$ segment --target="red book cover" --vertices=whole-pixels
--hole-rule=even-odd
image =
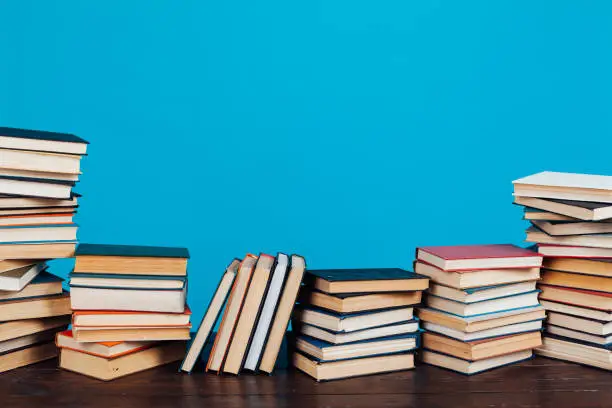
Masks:
[[[535,252],[510,244],[493,244],[491,245],[474,245],[422,247],[418,249],[446,260],[479,259],[503,258],[533,257],[539,255]]]

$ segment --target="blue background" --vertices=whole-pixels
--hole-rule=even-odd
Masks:
[[[522,242],[524,226],[520,209],[512,205],[512,180],[538,171],[549,170],[610,174],[612,87],[612,13],[607,1],[314,1],[302,2],[280,1],[3,1],[0,6],[0,124],[10,126],[72,132],[92,142],[78,189],[84,196],[78,218],[81,242],[187,246],[191,251],[189,300],[198,321],[227,262],[248,252],[283,252],[304,254],[310,267],[410,267],[416,245]],[[65,277],[71,265],[64,260],[52,268]]]

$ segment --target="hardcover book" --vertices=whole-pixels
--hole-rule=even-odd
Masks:
[[[545,171],[513,181],[514,187],[514,195],[519,196],[584,201],[607,203],[612,203],[612,176],[569,173],[555,172]]]
[[[378,338],[417,333],[419,329],[419,325],[418,320],[415,319],[374,328],[369,328],[346,333],[330,331],[322,328],[306,324],[299,324],[295,325],[298,332],[306,336],[324,341],[328,343],[337,345],[365,341]]]
[[[549,199],[530,197],[523,197],[515,196],[514,203],[541,210],[547,211],[567,218],[547,218],[547,220],[576,220],[597,221],[612,218],[612,204],[608,203],[603,203],[580,201],[553,199]],[[530,208],[529,212],[534,212]]]
[[[143,341],[127,342],[111,342],[91,343],[79,342],[74,339],[72,330],[67,330],[57,334],[56,339],[56,344],[58,348],[71,350],[95,356],[109,359],[119,357],[140,351],[154,346],[159,343]]]
[[[413,272],[397,268],[378,268],[374,269],[341,269],[307,270],[307,282],[320,291],[331,294],[354,293],[369,292],[367,293],[380,292],[415,291],[428,289],[429,280],[426,276],[418,275]]]
[[[492,369],[506,366],[530,359],[533,355],[532,349],[525,350],[480,360],[476,361],[472,361],[455,357],[442,353],[429,350],[423,350],[421,354],[424,363],[447,369],[459,373],[469,375],[478,374]]]
[[[346,333],[369,328],[379,327],[402,322],[405,322],[413,319],[413,307],[404,307],[372,312],[362,312],[346,314],[340,314],[322,309],[302,307],[301,306],[295,309],[294,314],[295,321],[301,324],[308,324],[338,333]]]
[[[35,130],[5,127],[0,127],[0,147],[4,148],[13,149],[39,151],[44,151],[61,153],[82,155],[86,154],[86,150],[89,143],[83,139],[73,134]]]
[[[333,295],[314,290],[310,290],[302,293],[300,297],[300,302],[306,304],[341,313],[348,313],[372,310],[385,309],[404,306],[412,306],[421,303],[422,291],[401,292],[369,293],[337,294]]]
[[[6,291],[0,290],[0,305],[2,301],[32,298],[37,297],[62,294],[62,285],[63,279],[44,270],[43,270],[27,285],[20,291]]]

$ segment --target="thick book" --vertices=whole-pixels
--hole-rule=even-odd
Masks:
[[[80,244],[77,248],[75,254],[75,263],[74,272],[113,274],[144,275],[183,276],[187,275],[187,262],[190,254],[186,248],[176,247],[164,247],[121,245],[91,244]]]
[[[96,288],[75,286],[70,284],[72,310],[106,310],[129,311],[183,313],[185,309],[187,288],[186,285],[181,289],[177,290],[163,289],[132,289],[110,288]]]
[[[21,291],[10,291],[0,290],[0,301],[22,299],[45,296],[61,294],[63,290],[62,285],[63,279],[44,270],[43,270],[27,285]]]
[[[543,172],[532,175],[513,181],[515,196],[546,198],[569,200],[598,202],[607,203],[612,203],[612,176],[543,171]]]
[[[0,322],[19,320],[70,315],[72,311],[70,305],[70,296],[67,292],[60,295],[46,296],[31,298],[1,301],[0,304]]]
[[[180,360],[184,356],[185,350],[185,342],[166,342],[154,347],[149,348],[115,358],[104,358],[81,352],[65,348],[61,348],[59,367],[74,372],[105,381],[108,381]]]
[[[582,344],[563,337],[546,334],[543,337],[543,345],[535,350],[538,355],[570,362],[596,367],[607,370],[612,371],[612,352],[610,349]]]
[[[612,248],[601,248],[567,245],[547,244],[539,243],[537,247],[540,254],[546,257],[580,258],[595,259],[612,259]]]
[[[47,172],[67,174],[79,174],[81,157],[77,155],[66,154],[46,152],[8,149],[0,147],[0,168],[18,170],[23,170],[35,172]]]
[[[428,307],[464,317],[468,317],[509,310],[535,306],[539,305],[538,300],[539,290],[488,300],[471,303],[464,303],[432,295],[428,296]]]
[[[417,249],[417,259],[425,262],[438,268],[449,272],[466,271],[490,269],[502,269],[537,268],[541,266],[542,262],[542,256],[533,251],[509,244],[495,244],[491,245],[475,245],[453,246],[421,247]]]
[[[36,241],[34,242],[30,242],[8,243],[0,244],[0,259],[8,260],[23,259],[32,259],[34,258],[43,259],[73,258],[76,245],[76,241],[59,241],[55,242],[43,241]]]
[[[414,269],[418,273],[429,277],[433,282],[453,288],[460,289],[480,288],[478,287],[506,284],[536,280],[540,278],[540,267],[520,269],[493,269],[464,272],[448,272],[421,261],[417,261],[414,265]]]
[[[597,276],[612,278],[612,259],[586,259],[564,258],[545,257],[543,264],[543,268],[551,270]]]
[[[53,341],[44,343],[21,349],[15,351],[0,355],[0,373],[2,373],[17,368],[26,366],[57,357],[58,351]]]
[[[12,196],[20,196],[38,198],[63,199],[69,199],[71,196],[71,191],[75,184],[73,181],[57,180],[27,177],[5,176],[0,176],[0,194]]]
[[[429,280],[426,276],[418,275],[413,272],[397,268],[370,268],[368,269],[341,269],[307,270],[307,282],[320,291],[331,294],[340,294],[345,293],[415,291],[428,289]]]
[[[56,334],[56,346],[61,349],[67,349],[104,358],[115,358],[137,352],[154,346],[159,343],[145,341],[123,342],[109,342],[91,343],[79,342],[75,340],[71,330],[67,330]]]
[[[422,291],[401,292],[369,293],[337,294],[334,295],[315,290],[303,291],[300,297],[300,303],[306,304],[337,312],[342,313],[349,313],[356,312],[391,308],[396,307],[418,305],[421,301],[422,295]]]
[[[38,241],[71,241],[76,239],[78,226],[75,224],[52,224],[48,225],[38,225],[16,226],[6,226],[0,227],[0,243],[14,243]]]
[[[165,290],[163,289],[175,290],[182,289],[185,285],[187,280],[186,276],[132,275],[106,274],[93,274],[77,272],[72,272],[70,275],[70,282],[71,286],[88,287],[108,288],[131,289],[154,289]]]
[[[565,314],[575,316],[606,322],[612,322],[612,311],[606,311],[594,309],[586,307],[576,306],[558,302],[541,299],[540,301],[542,306],[546,308],[546,310]]]
[[[424,349],[421,353],[421,358],[424,363],[447,369],[456,372],[467,375],[473,375],[488,371],[493,369],[507,366],[511,364],[515,364],[532,358],[533,354],[532,350],[530,349],[484,359],[476,361],[472,361],[451,356],[446,354]]]
[[[237,274],[240,263],[240,259],[234,259],[229,265],[221,279],[204,315],[197,332],[190,344],[184,359],[179,370],[190,373],[202,352],[212,333],[214,327],[228,298],[231,288]]]
[[[189,324],[192,312],[186,304],[183,313],[146,312],[130,311],[104,310],[73,310],[72,324],[76,326],[89,326],[93,327],[100,326],[105,327],[109,326],[126,327],[153,327],[176,326],[184,326]]]
[[[328,362],[320,362],[297,352],[293,354],[293,365],[298,369],[318,381],[325,381],[355,377],[374,374],[407,370],[414,368],[414,356],[411,354],[397,354],[356,359],[351,360]]]
[[[73,222],[74,212],[60,212],[58,213],[39,213],[15,215],[2,215],[0,212],[0,226],[26,226],[39,225],[72,224]]]
[[[0,342],[33,334],[55,329],[58,331],[70,324],[70,316],[60,316],[58,317],[29,319],[0,323]]]
[[[540,283],[539,287],[541,291],[540,299],[581,307],[600,310],[606,312],[612,312],[612,294],[608,293],[572,288],[545,285]]]
[[[264,346],[270,330],[273,316],[279,300],[287,272],[289,260],[287,254],[278,253],[276,263],[265,299],[248,351],[244,365],[244,369],[255,371],[262,355]]]
[[[464,303],[472,303],[520,294],[535,291],[537,281],[533,281],[521,282],[517,283],[478,287],[478,288],[459,289],[437,284],[430,284],[429,293],[433,295]]]
[[[607,348],[612,350],[612,335],[597,335],[565,327],[559,326],[549,323],[546,327],[546,333],[554,335],[561,336],[582,344]]]
[[[19,292],[43,271],[48,267],[45,262],[24,266],[8,271],[0,272],[0,291],[8,291]]]
[[[344,333],[331,331],[314,326],[306,324],[297,325],[296,330],[300,333],[306,336],[322,340],[331,344],[344,344],[370,340],[378,338],[416,333],[419,329],[419,324],[418,320],[414,319],[394,324]]]
[[[90,143],[74,134],[35,130],[24,129],[18,128],[0,127],[0,148],[21,150],[53,152],[80,155],[86,154],[87,145]]]
[[[580,235],[599,234],[612,233],[612,222],[607,221],[605,222],[572,222],[550,221],[542,221],[534,220],[530,222],[537,228],[552,236]]]
[[[75,340],[79,342],[107,342],[130,341],[157,341],[180,340],[190,340],[190,335],[191,323],[183,326],[168,326],[156,327],[140,326],[124,327],[110,326],[102,327],[80,326],[72,326],[72,332]]]
[[[423,329],[429,332],[440,334],[464,342],[489,339],[497,337],[529,332],[542,331],[544,317],[542,319],[518,323],[472,332],[469,333],[444,326],[439,324],[427,322],[423,322]]]
[[[307,324],[311,325],[339,333],[346,333],[371,328],[384,326],[396,323],[405,322],[413,319],[413,307],[404,307],[372,312],[362,312],[345,314],[341,314],[321,309],[301,306],[295,309],[294,314],[295,321],[303,324]]]
[[[269,283],[271,272],[274,267],[275,262],[275,258],[265,254],[261,254],[258,259],[245,299],[243,308],[237,322],[233,337],[231,341],[223,368],[224,373],[238,374],[244,365],[247,349],[251,341],[253,332],[255,325],[259,318],[265,294]]]
[[[252,277],[253,271],[257,262],[257,257],[251,254],[247,254],[241,263],[236,277],[234,281],[220,325],[216,336],[213,345],[205,371],[220,371],[226,356],[236,325],[239,316],[243,306],[245,297]]]
[[[526,241],[528,242],[540,244],[548,244],[570,246],[580,246],[598,248],[612,249],[612,233],[604,234],[580,235],[554,236],[550,235],[534,226],[530,226],[526,231]]]
[[[291,268],[288,274],[278,306],[271,327],[270,331],[259,366],[259,370],[271,374],[275,368],[287,329],[301,285],[306,269],[305,261],[303,257],[296,255],[292,255],[291,260]]]
[[[541,273],[542,275],[541,283],[554,286],[559,286],[603,292],[612,293],[612,279],[606,277],[594,276],[576,273],[558,271],[543,269]]]
[[[542,210],[568,218],[546,218],[551,221],[557,220],[561,221],[566,220],[574,220],[597,221],[612,218],[612,204],[608,203],[602,203],[582,201],[578,201],[554,199],[549,199],[530,197],[525,197],[515,196],[514,203],[537,209]]]
[[[419,333],[386,337],[363,341],[354,343],[338,345],[314,338],[306,336],[299,336],[296,340],[295,346],[298,351],[320,362],[328,362],[400,353],[404,353],[415,350],[418,346]]]

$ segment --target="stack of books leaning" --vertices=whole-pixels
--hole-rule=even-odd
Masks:
[[[537,244],[538,252],[544,256],[542,279],[540,283],[542,305],[547,309],[548,319],[542,346],[536,352],[541,355],[605,369],[612,371],[612,177],[595,175],[548,172],[543,172],[514,181],[514,200],[516,204],[524,206],[525,218],[532,223],[527,232],[527,241]]]
[[[539,304],[536,283],[540,276],[541,256],[535,252],[512,245],[478,245],[417,248],[416,272],[430,277],[432,281],[427,297],[427,307],[419,310],[418,315],[424,327],[422,360],[426,363],[469,375],[483,372],[531,358],[534,349],[542,344],[541,331],[546,312]]]
[[[76,250],[74,271],[70,274],[70,295],[72,310],[72,330],[58,334],[56,342],[60,350],[60,367],[75,372],[103,380],[109,380],[179,360],[184,356],[186,340],[190,339],[190,311],[186,304],[188,249],[182,248],[88,244],[80,244]]]
[[[421,302],[422,291],[428,288],[429,281],[427,277],[397,268],[353,269],[311,270],[307,271],[306,283],[294,315],[293,325],[296,351],[293,356],[293,364],[299,369],[317,380],[322,381],[410,369],[414,368],[414,354],[419,346],[419,324],[413,313],[413,307]]]
[[[297,255],[288,256],[280,252],[276,257],[265,254],[255,255],[247,254],[244,259],[234,259],[227,268],[218,286],[181,366],[182,371],[191,373],[206,344],[212,337],[212,331],[225,305],[220,325],[206,363],[206,371],[238,375],[241,371],[272,373],[276,365],[294,305],[300,289],[306,266],[303,258]],[[203,360],[208,356],[202,355]]]

